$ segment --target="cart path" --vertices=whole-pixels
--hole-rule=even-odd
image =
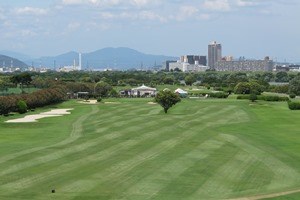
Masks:
[[[284,192],[272,193],[274,194],[259,195],[255,196],[243,197],[232,199],[227,199],[230,200],[254,200],[265,199],[277,197],[283,196],[291,194],[298,193],[300,192],[300,189],[296,189],[298,190],[292,190]]]

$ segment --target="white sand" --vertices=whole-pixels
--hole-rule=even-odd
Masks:
[[[39,114],[27,115],[26,116],[22,118],[14,119],[6,121],[8,123],[24,123],[33,122],[37,122],[38,119],[49,117],[55,117],[62,116],[66,114],[72,114],[69,112],[67,112],[73,109],[55,109],[47,112],[44,112]]]
[[[89,100],[87,101],[81,101],[78,103],[89,104],[96,104],[97,102],[97,100]]]
[[[148,104],[152,105],[156,105],[158,103],[152,102],[148,102]]]
[[[105,102],[105,104],[120,104],[120,102]]]

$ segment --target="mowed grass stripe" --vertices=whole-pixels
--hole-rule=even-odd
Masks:
[[[83,151],[89,148],[91,148],[102,143],[104,143],[122,136],[124,136],[125,133],[130,131],[134,131],[138,132],[151,127],[155,126],[160,122],[156,121],[153,121],[149,122],[144,126],[132,126],[137,123],[137,124],[141,123],[143,119],[139,118],[133,118],[131,119],[126,121],[128,125],[127,128],[125,128],[118,132],[113,132],[107,135],[104,135],[95,139],[69,147],[65,149],[55,151],[52,153],[45,155],[33,158],[30,159],[11,166],[7,169],[0,172],[0,176],[1,176],[21,170],[30,167],[44,163],[46,163],[78,152]],[[31,157],[33,156],[32,154]],[[2,165],[1,168],[3,167]]]
[[[285,187],[287,188],[294,185],[295,184],[300,181],[300,174],[294,169],[278,159],[272,155],[254,146],[247,143],[235,136],[226,134],[221,134],[222,137],[227,140],[232,142],[235,145],[241,149],[247,152],[257,159],[259,161],[269,168],[269,169],[274,175],[272,179],[271,183],[266,186],[266,189],[271,191]]]
[[[193,195],[192,198],[196,198],[198,196],[204,195],[216,198],[224,197],[225,198],[233,192],[231,191],[235,188],[236,184],[239,185],[244,172],[246,171],[251,164],[255,163],[256,159],[251,155],[243,151],[239,151],[237,154],[225,163],[215,172],[213,176],[209,178],[207,182],[200,187]]]
[[[168,183],[170,182],[185,171],[192,166],[197,162],[207,157],[216,150],[220,148],[224,145],[225,141],[222,141],[214,139],[210,139],[205,141],[199,145],[191,151],[180,157],[176,159],[171,161],[161,168],[157,170],[150,175],[145,178],[129,188],[122,196],[126,198],[131,196],[142,195],[144,196],[143,199],[149,199],[164,187]]]
[[[71,165],[64,165],[68,167],[67,168],[66,171],[70,170],[70,167],[68,166],[72,165],[74,169],[74,166],[78,167],[84,163],[86,164],[92,161],[94,161],[99,160],[99,156],[104,155],[108,155],[107,157],[111,156],[111,149],[110,149],[106,152],[109,154],[103,154],[103,152],[99,153],[96,157],[94,156],[89,156],[87,157],[91,159],[83,159],[69,164]],[[28,186],[30,182],[44,179],[45,177],[50,176],[50,177],[54,175],[54,173],[50,173],[43,178],[39,177],[39,178],[35,176],[31,178],[26,178],[21,181],[14,183],[7,184],[5,188],[9,188],[11,185],[15,185],[19,186],[19,189],[24,188],[22,187]],[[131,147],[129,146],[137,143],[132,143],[130,141],[124,143],[124,147]],[[186,133],[185,132],[184,136],[188,136],[190,134]],[[174,141],[181,141],[180,137],[178,140],[178,138]],[[121,149],[118,145],[117,149],[119,150]],[[215,115],[218,115],[220,113],[215,113]],[[166,129],[170,129],[171,128],[166,127]],[[191,136],[195,134],[194,132],[193,134],[189,136]],[[133,165],[135,162],[136,161],[133,161]],[[214,115],[212,114],[211,116],[213,117]],[[226,108],[225,110],[227,110]]]
[[[160,135],[162,133],[156,130],[146,134],[141,137],[136,138],[138,139],[124,141],[110,147],[94,154],[85,157],[59,166],[57,168],[51,169],[45,172],[28,177],[17,180],[0,186],[0,189],[4,190],[8,193],[18,192],[32,186],[32,185],[37,184],[48,179],[54,178],[70,171],[77,171],[78,168],[84,168],[84,166],[92,164],[96,162],[105,161],[105,159],[108,159],[115,155],[118,155],[119,153],[134,147],[142,141],[144,141]],[[166,131],[170,130],[170,127],[166,127],[161,131]]]
[[[197,134],[196,132],[184,131],[181,136],[182,137],[173,138],[169,140],[163,142],[150,149],[145,152],[143,152],[129,160],[126,160],[117,164],[106,170],[96,173],[89,178],[90,179],[94,179],[96,180],[90,182],[88,186],[88,187],[92,187],[92,182],[94,182],[94,188],[98,186],[101,183],[105,182],[110,181],[113,179],[118,180],[122,180],[126,174],[133,170],[144,162],[152,160],[159,156],[167,151],[171,150],[179,144],[184,143],[182,142],[187,141]],[[68,191],[78,193],[76,192],[81,192],[77,189],[67,186],[67,188],[66,192]],[[82,190],[86,191],[88,189],[83,186],[82,185]],[[199,132],[200,130],[207,128],[203,126],[202,128],[199,128]],[[228,111],[225,108],[223,112],[224,112]],[[75,183],[74,183],[76,187],[79,184]],[[218,114],[222,112],[220,110]],[[165,147],[163,149],[163,146],[167,146]],[[62,191],[65,191],[65,190],[62,189]],[[212,117],[214,116],[213,114]]]
[[[144,199],[149,197],[156,194],[161,189],[169,183],[186,170],[188,169],[188,166],[192,166],[195,161],[196,160],[192,161],[191,158],[192,155],[199,156],[198,159],[203,159],[211,153],[205,151],[211,149],[217,148],[216,149],[223,145],[222,139],[219,139],[219,141],[215,140],[209,140],[200,145],[194,149],[193,149],[188,153],[184,156],[174,160],[167,164],[165,168],[159,169],[152,174],[145,178],[140,182],[128,190],[131,191],[140,191],[148,196],[142,198]],[[233,116],[227,115],[227,118],[216,121],[214,124],[217,125],[231,123],[232,119],[236,117],[235,115]],[[162,178],[162,182],[151,184],[149,180],[154,180]],[[176,170],[169,170],[170,173],[165,176],[163,176],[168,170],[172,168],[173,165]],[[186,137],[192,136],[187,133]],[[150,188],[146,186],[151,185]],[[177,167],[181,165],[183,167]],[[125,196],[131,196],[129,194]],[[128,192],[126,193],[132,193]],[[207,125],[210,126],[212,125]]]
[[[73,129],[70,135],[70,137],[56,144],[44,147],[43,146],[34,148],[11,154],[8,155],[1,158],[0,159],[0,164],[1,164],[8,161],[23,155],[30,154],[44,149],[52,147],[65,145],[70,143],[74,141],[80,137],[81,131],[82,122],[86,119],[92,115],[96,114],[98,112],[98,108],[96,106],[92,106],[92,111],[78,118],[73,124]],[[76,130],[77,127],[80,130]]]
[[[184,171],[177,176],[174,177],[170,176],[169,180],[164,181],[165,183],[160,189],[155,192],[151,199],[187,199],[204,184],[210,179],[221,166],[233,157],[238,153],[238,149],[231,144],[232,143],[225,142],[221,147],[216,149],[203,159],[196,161]],[[210,199],[209,197],[202,194],[195,199]],[[148,196],[146,195],[142,196],[138,195],[135,199],[142,199]],[[217,199],[222,199],[221,197]]]

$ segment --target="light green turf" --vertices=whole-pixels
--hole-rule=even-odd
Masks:
[[[3,121],[18,116],[0,117],[0,199],[171,199],[233,199],[296,190],[300,188],[300,145],[299,130],[300,112],[289,110],[284,102],[277,103],[240,101],[232,99],[224,100],[185,99],[170,110],[168,114],[164,114],[160,106],[147,103],[152,99],[107,99],[96,105],[87,105],[72,101],[42,109],[36,110],[35,113],[54,108],[74,108],[71,115],[41,119],[38,123],[20,124],[8,124]],[[294,199],[300,198],[299,193],[286,196]],[[55,194],[50,193],[52,189],[56,190]]]

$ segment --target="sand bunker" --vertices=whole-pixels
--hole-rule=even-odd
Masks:
[[[33,122],[37,122],[38,119],[49,117],[55,117],[62,116],[67,114],[71,114],[71,113],[67,111],[74,110],[69,108],[70,109],[54,109],[50,111],[41,113],[40,114],[28,115],[22,118],[14,119],[6,121],[8,123],[24,123]]]
[[[81,101],[78,103],[89,104],[96,104],[97,102],[97,100],[89,100],[87,101]]]
[[[156,105],[158,103],[152,102],[148,102],[148,104],[152,105]]]
[[[105,102],[105,104],[120,104],[120,102]]]

